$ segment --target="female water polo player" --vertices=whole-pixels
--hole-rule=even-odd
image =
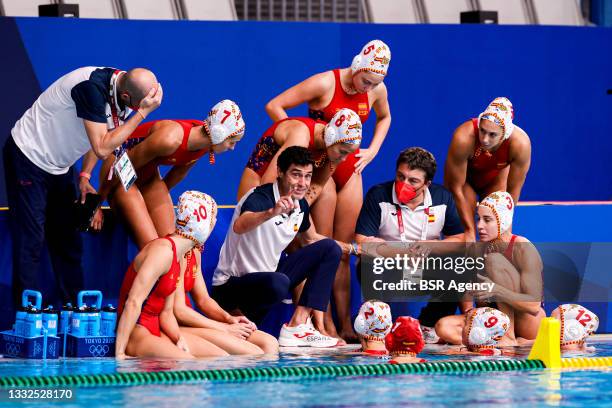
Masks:
[[[135,168],[138,176],[135,184],[127,191],[115,180],[109,181],[107,176],[114,162],[112,157],[104,161],[100,175],[100,193],[104,196],[109,193],[109,202],[112,208],[120,212],[127,223],[139,248],[155,238],[164,236],[174,231],[174,211],[169,191],[182,180],[200,157],[208,153],[210,163],[214,164],[215,154],[234,149],[235,145],[244,136],[245,124],[240,109],[235,103],[229,100],[223,100],[212,108],[205,121],[193,120],[164,120],[149,122],[139,126],[124,145]],[[160,174],[159,165],[173,166],[163,179]]]
[[[444,173],[445,185],[453,193],[462,222],[465,228],[466,239],[471,242],[475,242],[475,203],[495,191],[508,191],[515,203],[517,203],[531,163],[531,147],[530,140],[526,133],[513,123],[514,115],[513,105],[507,98],[499,97],[492,101],[484,112],[477,118],[469,120],[456,129],[449,147]]]
[[[227,353],[215,345],[189,333],[181,332],[173,311],[175,289],[180,278],[180,259],[196,246],[202,246],[212,231],[216,222],[216,204],[212,198],[206,194],[188,190],[179,197],[175,232],[162,238],[156,239],[147,244],[135,258],[126,273],[120,292],[118,312],[120,317],[117,329],[116,348],[116,358],[121,359],[127,355],[137,357],[186,358],[227,355]]]
[[[417,356],[423,349],[425,344],[418,320],[407,316],[402,316],[398,318],[385,338],[385,345],[391,357],[390,364],[414,363],[426,362],[426,360]]]
[[[324,189],[317,203],[312,209],[313,220],[318,231],[322,234],[344,242],[351,242],[354,238],[355,225],[363,200],[363,189],[361,173],[377,154],[389,130],[391,119],[386,87],[383,82],[387,74],[391,56],[390,48],[381,40],[373,40],[366,44],[358,55],[354,58],[350,67],[319,73],[290,88],[274,98],[266,106],[266,110],[274,122],[288,117],[286,110],[304,103],[308,104],[310,117],[329,122],[339,109],[348,108],[356,112],[364,124],[373,108],[376,114],[376,124],[372,141],[368,148],[357,150],[338,166],[333,176]],[[340,265],[334,285],[334,296],[343,338],[357,339],[352,327],[350,311],[350,279],[349,258],[344,256]],[[328,333],[337,333],[328,311],[326,325]]]
[[[478,231],[481,241],[486,243],[485,276],[479,276],[481,282],[494,283],[493,290],[474,292],[474,299],[479,305],[488,303],[509,317],[510,327],[500,345],[517,345],[517,340],[535,340],[540,322],[545,315],[542,305],[543,284],[542,275],[543,265],[537,249],[526,238],[512,234],[511,230],[514,208],[514,201],[508,192],[494,192],[485,198],[478,206]],[[440,338],[451,344],[461,344],[461,332],[466,321],[462,315],[444,317],[436,325],[436,331]]]
[[[359,337],[363,352],[369,355],[379,356],[388,354],[385,344],[385,336],[390,332],[393,321],[389,305],[383,302],[375,300],[369,300],[362,305],[356,318],[354,324],[354,328]]]
[[[560,345],[562,350],[573,351],[581,351],[587,349],[586,342],[587,338],[597,330],[599,325],[599,319],[596,314],[592,312],[588,309],[578,304],[563,304],[553,310],[551,317],[558,319],[561,324],[561,340]]]
[[[342,109],[337,112],[329,123],[308,118],[297,117],[280,120],[271,126],[260,139],[250,157],[243,173],[238,192],[238,201],[247,192],[254,187],[274,181],[277,176],[277,158],[285,149],[291,146],[300,146],[308,148],[315,162],[313,178],[306,198],[311,206],[321,192],[327,181],[347,156],[358,149],[362,138],[362,126],[359,116],[350,109]]]

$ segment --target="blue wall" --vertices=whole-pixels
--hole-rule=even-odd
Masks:
[[[506,95],[514,102],[517,123],[529,133],[533,142],[533,164],[522,196],[522,200],[612,200],[612,164],[608,157],[612,151],[612,96],[606,95],[606,90],[612,87],[612,52],[612,29],[601,28],[492,26],[390,25],[294,23],[126,21],[36,18],[2,18],[0,28],[13,33],[0,43],[0,52],[21,72],[34,72],[35,78],[5,81],[5,95],[14,95],[21,109],[0,116],[0,130],[8,129],[33,100],[31,87],[45,88],[62,75],[75,68],[86,65],[104,65],[124,68],[147,66],[157,74],[165,89],[165,98],[161,107],[151,118],[179,118],[202,117],[215,102],[223,98],[235,99],[242,108],[247,124],[247,135],[235,151],[221,156],[213,169],[204,161],[198,164],[174,195],[191,186],[210,192],[220,204],[233,204],[239,177],[250,152],[261,133],[271,124],[264,110],[265,103],[276,94],[314,73],[349,64],[361,45],[372,38],[381,38],[390,45],[393,55],[387,83],[394,120],[390,132],[376,161],[369,166],[365,176],[366,187],[392,175],[391,163],[400,149],[413,145],[425,146],[436,155],[442,168],[451,135],[456,126],[483,110],[492,97]],[[366,125],[366,142],[371,139],[374,119]],[[31,62],[24,62],[19,36]],[[119,39],[114,47],[109,44],[110,36]],[[0,207],[6,202],[0,187]],[[294,114],[305,114],[305,108],[297,108]],[[29,101],[24,103],[24,87]]]
[[[361,45],[375,37],[388,42],[394,54],[387,82],[393,117],[392,128],[377,159],[366,169],[365,188],[392,177],[396,152],[411,145],[421,145],[436,154],[441,170],[454,127],[479,113],[494,96],[506,95],[515,103],[516,122],[532,136],[533,162],[522,196],[522,200],[612,200],[612,120],[612,97],[605,92],[612,87],[612,29],[599,28],[413,25],[381,25],[296,23],[125,21],[29,18],[0,18],[0,52],[4,57],[0,72],[4,80],[4,102],[0,114],[0,140],[2,144],[13,124],[35,99],[39,92],[68,71],[84,65],[114,66],[126,69],[142,65],[153,70],[164,85],[165,97],[161,107],[151,118],[201,118],[219,99],[232,98],[242,107],[248,132],[236,151],[219,156],[214,168],[203,159],[173,193],[175,198],[187,188],[197,188],[212,194],[220,204],[233,204],[240,175],[255,142],[270,123],[263,107],[277,93],[313,74],[348,64]],[[516,231],[536,241],[610,241],[610,207],[518,207]],[[103,235],[86,239],[86,282],[114,297],[131,256],[123,229],[109,222]],[[0,328],[7,326],[10,280],[10,244],[2,211],[0,221]],[[208,273],[214,265],[232,211],[222,210],[214,241],[207,245],[206,266]],[[603,303],[597,307],[604,330],[612,331],[612,325],[604,311],[611,306]],[[6,205],[3,170],[0,164],[0,207]],[[374,123],[372,119],[366,126],[366,141],[370,140]],[[45,274],[43,286],[51,288],[53,281]],[[303,107],[294,110],[295,115],[306,113]],[[435,178],[442,179],[442,169]]]

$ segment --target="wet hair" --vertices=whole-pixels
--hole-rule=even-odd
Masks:
[[[435,158],[431,152],[419,147],[411,147],[400,152],[396,162],[396,170],[402,164],[406,164],[411,170],[418,169],[423,170],[426,174],[426,180],[431,181],[435,175],[437,168],[437,164]]]
[[[300,146],[290,146],[281,153],[278,158],[277,164],[281,172],[286,172],[292,164],[299,166],[305,166],[310,165],[314,167],[314,162],[308,149]]]

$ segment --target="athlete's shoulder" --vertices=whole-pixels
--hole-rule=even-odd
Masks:
[[[312,119],[306,118],[300,118],[294,117],[279,123],[274,134],[276,142],[283,145],[290,135],[293,142],[305,147],[309,145],[310,137],[309,127],[308,121],[312,121]]]
[[[515,127],[511,135],[510,140],[511,146],[515,147],[520,149],[529,147],[531,144],[530,139],[527,133],[521,128],[515,125]]]
[[[476,137],[473,125],[472,120],[468,120],[457,127],[453,134],[449,151],[462,156],[471,155],[476,143]]]
[[[326,89],[335,86],[335,76],[333,70],[330,70],[322,72],[313,75],[307,78],[306,82],[321,89]]]
[[[178,148],[182,143],[183,138],[184,134],[183,128],[180,123],[172,120],[159,120],[152,125],[149,131],[149,135],[154,133],[160,135],[160,139],[164,145],[170,148]]]

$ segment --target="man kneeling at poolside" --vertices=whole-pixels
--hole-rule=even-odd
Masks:
[[[335,241],[318,234],[309,219],[309,207],[304,197],[310,185],[314,164],[309,152],[303,147],[294,146],[286,149],[278,157],[278,178],[274,183],[264,184],[249,191],[240,201],[235,210],[229,230],[221,250],[219,262],[213,277],[213,296],[224,309],[245,315],[254,322],[261,321],[271,307],[288,297],[291,290],[305,280],[305,285],[292,319],[282,327],[279,339],[280,346],[289,347],[299,346],[320,347],[330,347],[336,345],[338,339],[323,335],[310,324],[310,316],[313,310],[326,311],[337,268],[343,252],[348,253],[354,252],[351,245]],[[301,248],[282,259],[283,252],[296,236]]]

